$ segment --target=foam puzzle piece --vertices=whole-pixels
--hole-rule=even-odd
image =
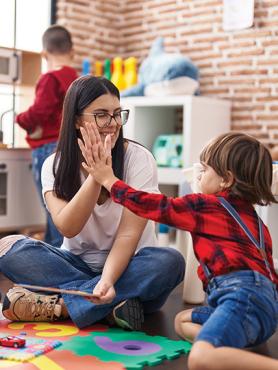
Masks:
[[[59,351],[53,351],[46,356],[62,369],[71,370],[75,370],[79,369],[86,370],[125,370],[122,364],[112,361],[106,363],[102,361],[94,356],[84,356],[81,358],[70,351],[64,350]],[[44,367],[44,369],[51,370],[47,367]]]
[[[49,352],[55,348],[56,348],[62,344],[62,342],[55,340],[47,340],[35,338],[27,336],[26,339],[26,344],[24,347],[20,348],[4,347],[0,346],[0,359],[5,360],[24,362],[29,361],[34,358],[43,354]],[[1,336],[7,336],[7,333],[1,332]]]
[[[86,336],[93,332],[106,332],[108,329],[108,327],[104,325],[96,324],[88,327],[81,330],[74,325],[72,321],[45,323],[47,322],[12,322],[8,320],[0,320],[0,330],[5,332],[9,335],[19,335],[24,330],[28,335],[33,337],[48,338],[56,338],[62,341],[67,340],[71,337],[76,335],[81,336]]]
[[[50,323],[37,323],[33,322],[17,323],[13,323],[7,320],[0,320],[0,331],[12,335],[19,335],[23,330],[27,333],[26,337],[31,336],[36,338],[49,340],[52,338],[64,342],[61,346],[43,355],[36,357],[28,362],[21,363],[13,361],[0,360],[0,368],[11,370],[77,370],[82,364],[82,370],[107,370],[142,369],[144,365],[154,366],[160,363],[165,359],[170,360],[190,351],[191,344],[183,341],[175,341],[162,337],[149,336],[144,333],[136,332],[128,332],[120,329],[110,328],[106,326],[97,324],[91,326],[84,329],[79,329],[70,321]]]
[[[92,333],[86,337],[73,337],[70,341],[64,342],[62,346],[57,349],[57,353],[61,350],[68,350],[75,353],[79,356],[85,356],[92,355],[105,362],[111,361],[115,361],[122,364],[127,369],[132,370],[141,369],[145,366],[153,366],[159,364],[165,359],[170,360],[178,357],[182,354],[188,353],[191,347],[190,343],[183,341],[175,341],[159,336],[150,336],[141,332],[129,332],[119,329],[112,328],[103,333]]]
[[[30,362],[25,363],[21,363],[13,361],[5,360],[1,360],[0,363],[0,369],[11,370],[37,370],[40,369]]]

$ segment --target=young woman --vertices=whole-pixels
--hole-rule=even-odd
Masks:
[[[231,370],[238,368],[245,370],[278,370],[278,361],[239,349],[260,344],[268,339],[276,331],[278,320],[278,277],[273,266],[271,237],[267,228],[257,215],[253,205],[258,204],[262,205],[277,202],[271,192],[272,176],[272,161],[269,151],[256,139],[242,133],[232,133],[221,135],[206,146],[202,152],[200,158],[203,168],[200,178],[200,187],[202,194],[193,194],[178,198],[168,198],[162,194],[152,194],[132,188],[116,177],[113,173],[110,156],[105,153],[98,133],[94,125],[86,124],[86,129],[92,139],[84,132],[84,143],[80,142],[80,146],[87,158],[83,166],[91,175],[110,192],[113,201],[126,207],[137,215],[189,231],[192,235],[194,252],[200,263],[199,274],[208,296],[207,305],[184,311],[178,314],[175,321],[175,327],[178,334],[183,338],[194,342],[189,358],[189,370]],[[105,142],[109,143],[110,137]]]
[[[3,306],[3,313],[6,318],[19,321],[39,321],[54,320],[70,316],[77,326],[84,327],[111,315],[118,325],[131,329],[140,329],[144,313],[153,312],[161,307],[174,287],[184,279],[184,259],[175,249],[155,247],[156,243],[154,225],[120,206],[113,203],[106,189],[82,168],[81,163],[84,159],[78,145],[78,138],[82,138],[80,132],[86,121],[95,123],[102,141],[108,134],[111,138],[112,160],[116,175],[131,185],[147,191],[158,192],[156,166],[153,157],[144,147],[123,138],[122,126],[127,122],[129,111],[121,109],[118,89],[108,80],[91,76],[84,76],[73,82],[67,93],[64,104],[62,126],[56,152],[45,161],[42,171],[43,195],[48,209],[56,226],[64,237],[61,249],[54,248],[45,243],[21,236],[11,236],[0,241],[0,269],[12,282],[86,291],[101,296],[90,301],[82,297],[65,294],[61,296],[38,294],[16,286],[6,294]]]

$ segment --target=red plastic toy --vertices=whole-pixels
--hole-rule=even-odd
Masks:
[[[12,347],[17,348],[24,347],[26,342],[25,339],[20,338],[15,336],[8,336],[6,337],[0,338],[0,345],[6,347]]]

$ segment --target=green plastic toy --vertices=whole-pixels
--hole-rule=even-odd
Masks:
[[[105,59],[103,67],[104,69],[104,77],[105,77],[109,80],[111,80],[111,74],[112,76],[111,69],[111,63],[110,59]]]

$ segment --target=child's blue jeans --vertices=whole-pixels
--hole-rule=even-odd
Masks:
[[[162,306],[173,289],[183,280],[185,267],[184,257],[173,248],[145,247],[140,250],[131,260],[128,266],[115,285],[116,297],[111,304],[101,305],[95,305],[82,297],[66,294],[62,295],[70,316],[76,325],[81,328],[94,323],[102,319],[111,312],[112,308],[120,302],[130,298],[137,297],[142,301],[145,313],[154,312]],[[25,238],[17,241],[7,253],[0,258],[0,271],[15,283],[21,283],[78,290],[92,292],[101,277],[101,271],[93,272],[80,257],[62,249],[53,247],[43,242],[29,238]]]
[[[258,272],[245,270],[232,273],[213,278],[209,284],[207,289],[208,297],[208,305],[195,308],[192,313],[192,322],[203,325],[195,341],[205,341],[210,343],[216,347],[227,346],[237,348],[242,348],[257,345],[265,341],[275,332],[278,322],[278,295],[275,285],[267,278]]]

